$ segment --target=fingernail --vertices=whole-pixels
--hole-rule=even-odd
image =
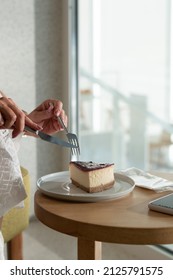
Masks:
[[[60,115],[61,111],[59,110],[58,109],[55,113],[55,116],[58,117]]]
[[[49,112],[50,113],[54,107],[54,105],[51,101],[49,104],[49,109],[48,107],[47,112]]]
[[[44,128],[39,125],[37,125],[37,129],[40,130],[44,130],[42,129]]]
[[[0,126],[4,125],[4,120],[1,114],[1,111],[0,113]]]
[[[54,107],[53,103],[50,102],[49,104],[49,108],[46,110],[49,114],[51,112]]]

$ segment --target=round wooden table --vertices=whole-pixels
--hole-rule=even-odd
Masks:
[[[124,244],[168,244],[173,243],[173,216],[152,211],[148,209],[148,202],[167,193],[157,193],[153,191],[135,187],[134,191],[127,196],[123,198],[116,200],[103,201],[94,203],[85,203],[65,201],[58,200],[44,195],[39,191],[36,191],[35,196],[35,213],[37,217],[42,223],[55,230],[78,238],[78,259],[101,259],[101,242],[106,242]]]

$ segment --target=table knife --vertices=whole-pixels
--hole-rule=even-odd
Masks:
[[[56,144],[62,146],[70,148],[77,148],[76,146],[57,137],[49,135],[38,130],[35,130],[27,126],[25,126],[24,130],[35,134],[39,136],[41,139],[50,143]]]

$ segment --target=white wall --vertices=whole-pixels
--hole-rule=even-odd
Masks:
[[[62,0],[30,0],[26,1],[20,0],[0,0],[0,17],[1,21],[0,28],[0,36],[1,40],[0,47],[0,89],[14,100],[22,108],[27,111],[31,111],[35,106],[40,104],[44,99],[51,98],[57,98],[63,100],[62,57],[63,52],[62,37]],[[32,193],[31,210],[31,214],[34,214],[33,205],[33,197],[36,186],[36,180],[41,176],[50,173],[60,171],[62,162],[62,151],[59,147],[28,137],[22,140],[19,156],[21,164],[29,170],[31,177]],[[69,108],[65,107],[66,111]]]

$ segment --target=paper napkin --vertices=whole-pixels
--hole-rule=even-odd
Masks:
[[[134,181],[136,186],[153,190],[157,192],[168,191],[173,191],[173,181],[169,181],[165,179],[151,174],[144,171],[140,169],[134,168],[136,167],[132,167],[127,169],[119,171],[117,172],[132,178]]]

